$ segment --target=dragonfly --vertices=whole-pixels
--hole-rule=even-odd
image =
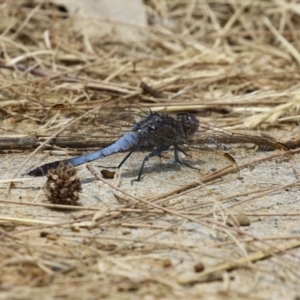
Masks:
[[[120,168],[126,163],[130,157],[138,176],[132,181],[141,181],[144,172],[156,172],[163,171],[164,167],[174,164],[187,170],[204,171],[204,174],[230,166],[234,166],[238,169],[236,161],[226,150],[229,144],[235,143],[244,144],[253,144],[268,150],[280,149],[289,150],[284,144],[265,137],[236,133],[199,121],[193,114],[186,112],[181,112],[174,115],[161,112],[154,112],[150,109],[141,105],[129,105],[123,102],[115,104],[110,103],[103,105],[80,119],[83,124],[83,119],[93,120],[85,130],[82,135],[74,135],[75,130],[78,134],[78,129],[68,129],[71,139],[83,139],[87,141],[92,138],[100,143],[104,139],[108,142],[108,146],[86,154],[41,165],[28,172],[30,176],[45,176],[50,169],[57,168],[61,163],[70,164],[74,167],[120,153],[125,155],[116,168]],[[166,159],[168,163],[155,169],[146,167],[153,161],[152,166],[161,164],[165,153],[172,153],[173,158],[171,163],[168,154]],[[172,179],[178,176],[173,174]]]

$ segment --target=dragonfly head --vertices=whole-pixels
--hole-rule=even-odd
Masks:
[[[188,113],[182,112],[177,114],[177,119],[181,124],[185,134],[187,138],[190,137],[195,134],[198,129],[199,125],[199,121],[192,115]]]

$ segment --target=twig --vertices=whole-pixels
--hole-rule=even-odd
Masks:
[[[289,241],[285,243],[280,245],[280,250],[278,249],[270,251],[271,250],[264,250],[253,253],[245,257],[242,257],[238,259],[211,267],[201,273],[190,276],[186,275],[183,277],[179,278],[180,283],[185,284],[191,284],[200,281],[204,279],[208,276],[214,274],[224,271],[231,271],[242,266],[249,264],[250,262],[254,262],[260,260],[265,259],[277,253],[291,249],[300,247],[300,240],[295,240],[293,241]]]

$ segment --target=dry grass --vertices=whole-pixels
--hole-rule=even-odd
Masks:
[[[108,35],[96,41],[90,41],[72,30],[73,18],[67,18],[53,6],[32,4],[32,1],[0,1],[0,45],[1,49],[0,70],[0,91],[1,135],[6,136],[28,135],[35,133],[48,117],[49,108],[58,103],[70,104],[82,110],[89,110],[104,102],[122,99],[135,103],[147,103],[151,108],[172,111],[188,110],[201,113],[203,120],[233,129],[256,128],[265,130],[269,128],[291,131],[298,126],[300,105],[300,67],[300,6],[296,1],[220,0],[167,1],[147,0],[147,9],[152,26],[140,29],[147,38],[137,44],[121,42]],[[212,201],[207,187],[193,185],[164,194],[142,197],[103,180],[116,194],[117,203],[69,207],[53,205],[33,202],[34,198],[21,197],[23,202],[11,194],[4,198],[6,191],[3,179],[1,204],[6,214],[0,214],[0,288],[5,298],[40,299],[64,298],[81,299],[200,299],[262,299],[299,295],[299,234],[275,234],[249,230],[229,226],[225,219],[240,209],[242,204],[252,203],[269,195],[299,188],[297,173],[294,181],[284,184],[235,192]],[[249,204],[246,215],[258,218],[274,217],[284,222],[300,216],[287,205],[285,211],[258,211]],[[199,191],[203,191],[201,203],[175,202]],[[283,156],[278,153],[254,160],[257,164]],[[142,81],[156,90],[147,94],[140,86]],[[32,209],[38,217],[26,213]],[[202,264],[205,271],[196,273]],[[39,193],[32,188],[33,195]],[[90,172],[97,176],[91,167]]]

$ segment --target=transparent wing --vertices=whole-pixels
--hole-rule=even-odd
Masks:
[[[146,117],[151,110],[144,106],[139,104],[130,104],[123,101],[111,101],[86,112],[70,105],[59,104],[52,107],[49,111],[47,120],[40,129],[38,134],[48,136],[66,125],[66,129],[55,139],[55,144],[61,147],[80,148],[89,148],[104,147],[115,141],[126,132],[130,131],[135,123]],[[211,148],[216,149],[227,149],[228,144],[253,144],[257,145],[264,150],[271,150],[278,149],[289,150],[286,146],[271,139],[257,136],[236,133],[216,127],[206,123],[200,122],[197,133],[193,137],[191,143],[200,147],[204,150]],[[169,144],[172,145],[172,139]],[[165,136],[169,135],[168,131]]]
[[[109,102],[88,111],[82,110],[74,106],[62,104],[55,105],[49,110],[48,115],[42,127],[41,126],[37,135],[45,138],[64,127],[66,128],[55,138],[52,143],[60,147],[79,148],[93,148],[104,147],[109,145],[120,137],[126,132],[130,131],[135,123],[146,116],[149,111],[150,110],[140,105],[130,104],[118,101],[120,102]]]
[[[226,149],[228,147],[225,145],[236,144],[252,144],[259,146],[263,150],[274,150],[276,149],[289,150],[288,147],[282,144],[271,139],[260,136],[251,135],[236,133],[216,127],[212,125],[201,122],[200,123],[198,130],[192,142],[200,146],[205,145],[209,147],[216,148]]]

